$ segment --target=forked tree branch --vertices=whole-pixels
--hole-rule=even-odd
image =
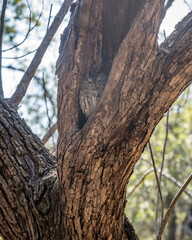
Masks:
[[[28,68],[24,74],[20,82],[17,87],[16,91],[14,93],[11,98],[11,100],[14,104],[15,107],[19,107],[18,106],[22,99],[24,97],[30,82],[32,79],[36,71],[39,66],[44,55],[53,37],[60,25],[63,19],[67,13],[70,6],[73,1],[74,0],[65,0],[56,16],[55,17],[50,27],[47,31],[45,36],[40,45],[37,51]]]
[[[4,26],[5,12],[6,10],[7,0],[4,0],[3,3],[1,15],[0,30],[0,97],[1,99],[4,98],[3,88],[2,81],[2,50],[3,34]]]

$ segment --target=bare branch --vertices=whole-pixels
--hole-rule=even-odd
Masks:
[[[182,184],[179,182],[173,177],[164,172],[161,174],[175,185],[180,188],[182,187]],[[185,189],[184,191],[191,199],[192,197],[192,193]]]
[[[4,0],[3,3],[1,15],[0,30],[0,97],[1,99],[4,98],[3,88],[2,81],[2,49],[3,35],[4,25],[5,13],[7,4],[7,0]]]
[[[29,20],[28,29],[26,34],[23,40],[19,43],[7,49],[3,50],[2,51],[2,52],[6,52],[15,48],[21,45],[26,41],[28,37],[30,32],[36,27],[39,22],[43,12],[44,6],[44,0],[42,0],[42,8],[38,18],[35,23],[34,26],[31,27],[32,16],[30,4],[29,4],[28,0],[26,0],[29,11]],[[11,58],[5,58],[8,59],[13,59]],[[32,52],[34,52],[33,50]],[[18,58],[20,58],[19,56]]]
[[[162,15],[162,20],[163,20],[165,16],[167,11],[171,5],[172,5],[175,0],[168,0],[164,8]]]
[[[145,178],[152,172],[155,170],[153,169],[154,168],[150,169],[144,174],[140,180],[134,187],[131,191],[131,192],[127,194],[127,198],[128,198],[133,194],[140,184],[144,182]]]
[[[155,175],[158,188],[158,190],[160,197],[162,207],[163,209],[163,199],[161,189],[160,182],[157,174],[157,170],[155,164],[154,156],[153,155],[152,148],[149,140],[148,145],[149,143],[149,148],[151,156],[153,167]],[[155,226],[156,234],[157,236],[158,223],[157,225],[158,221],[157,217],[158,217],[156,214],[156,222]]]
[[[192,173],[185,182],[181,188],[177,193],[173,199],[171,203],[165,216],[160,228],[159,231],[157,238],[157,240],[161,240],[162,239],[162,235],[164,231],[164,229],[169,218],[171,214],[176,203],[180,197],[182,193],[183,193],[187,186],[190,182],[192,179]]]
[[[53,21],[53,22],[48,30],[34,57],[27,70],[23,76],[19,84],[18,85],[16,90],[12,96],[11,99],[15,106],[15,107],[19,107],[18,106],[25,94],[29,85],[29,84],[35,73],[40,64],[43,57],[53,37],[61,23],[63,19],[67,13],[70,6],[73,0],[65,0],[56,16],[55,17]]]
[[[31,54],[37,51],[37,49],[33,50],[23,55],[16,57],[1,57],[4,59],[19,59]]]
[[[48,30],[50,23],[51,16],[53,4],[51,4],[49,14],[48,22],[47,26],[47,30]]]
[[[140,185],[141,184],[143,183],[145,179],[150,173],[154,171],[154,169],[152,168],[148,170],[139,181],[134,187],[127,195],[127,198],[129,198],[135,191]],[[162,172],[162,176],[163,176],[168,180],[174,184],[176,186],[180,188],[182,187],[182,184],[179,182],[173,177],[164,172]],[[190,197],[192,200],[192,193],[185,189],[184,191],[188,197]],[[160,172],[160,169],[157,168],[157,171]]]
[[[2,66],[2,68],[6,68],[14,71],[24,72],[26,71],[22,68],[18,68],[11,65],[6,65],[8,66]],[[41,79],[36,76],[33,77],[39,82]]]
[[[55,132],[57,129],[57,123],[55,123],[48,131],[44,136],[42,139],[43,144],[45,145],[49,139]]]
[[[53,111],[54,109],[53,113],[54,115],[56,114],[55,111],[55,101],[51,98],[53,97],[51,93],[50,93],[48,89],[46,89],[46,94],[48,99],[49,97],[49,100],[51,103],[53,107]],[[11,65],[6,65],[8,66],[3,66],[1,67],[5,68],[15,71],[24,72],[26,71],[22,68],[17,68]],[[36,80],[39,85],[41,85],[42,89],[43,88],[41,78],[35,75],[34,74],[34,79]]]
[[[166,148],[168,137],[169,123],[169,111],[168,109],[166,120],[166,131],[164,145],[163,150],[162,161],[160,171],[159,178],[159,180],[161,183],[161,179],[164,165],[165,158]]]
[[[47,92],[44,76],[44,72],[43,74],[42,81],[43,85],[42,83],[44,94],[44,98],[46,110],[46,112],[48,120],[48,126],[50,131],[50,135],[52,138],[53,147],[56,153],[56,147],[54,142],[53,135],[52,130],[51,132],[52,126],[51,128],[52,123],[49,113],[47,98]]]
[[[167,11],[170,6],[172,5],[175,0],[168,0],[166,4],[164,9]]]
[[[183,0],[184,2],[188,7],[190,11],[192,10],[191,6],[189,4],[186,0]]]
[[[165,158],[166,146],[168,137],[169,121],[169,109],[167,113],[166,124],[166,131],[164,145],[163,149],[162,160],[160,169],[159,178],[159,183],[161,186],[161,181],[162,175],[164,164]],[[159,193],[157,193],[157,199],[156,214],[156,219],[158,219],[159,202]],[[164,211],[163,205],[162,204],[161,213],[161,222],[163,221]]]

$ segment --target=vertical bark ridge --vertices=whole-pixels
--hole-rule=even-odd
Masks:
[[[39,138],[34,135],[24,121],[20,119],[20,118],[16,111],[12,108],[4,101],[0,101],[0,184],[0,235],[6,239],[54,239],[54,214],[56,214],[58,207],[58,188],[56,168],[56,161],[43,146]]]
[[[114,41],[114,49],[106,66],[102,61],[104,56],[109,56],[109,50],[113,44],[108,37],[104,39],[110,43],[106,52],[102,51],[103,45],[103,32],[105,20],[109,25],[106,19],[96,16],[104,10],[101,1],[83,1],[78,10],[76,37],[71,44],[76,43],[75,53],[73,61],[66,64],[66,70],[71,63],[74,68],[68,73],[65,69],[58,69],[59,85],[58,97],[59,101],[59,128],[58,161],[59,177],[61,184],[61,190],[62,212],[65,217],[62,222],[65,230],[63,237],[82,239],[128,239],[124,228],[125,218],[124,214],[126,185],[135,164],[142,152],[145,142],[138,148],[137,144],[141,137],[142,141],[145,135],[149,135],[145,121],[142,132],[138,135],[140,125],[135,131],[136,121],[142,107],[138,103],[137,94],[133,94],[135,86],[131,81],[138,81],[138,85],[143,85],[144,75],[151,71],[152,64],[157,54],[157,35],[159,24],[159,20],[163,7],[163,3],[158,1],[147,1],[139,13],[137,8],[134,16],[139,15],[136,21],[132,16],[127,28],[122,31],[118,29],[120,22],[116,22],[118,37],[118,41]],[[101,97],[101,101],[94,112],[89,116],[88,120],[80,131],[77,127],[77,110],[79,106],[79,94],[88,73],[100,71],[101,68],[110,73],[107,84]],[[131,94],[138,105],[137,109],[133,106],[128,106]],[[60,52],[65,50],[70,57],[70,47],[63,48],[61,44]],[[76,129],[76,134],[68,133],[72,128]],[[146,120],[148,114],[146,109],[143,114]],[[139,78],[137,69],[142,69]],[[61,64],[63,58],[59,59],[57,65]],[[65,136],[70,136],[65,143]],[[109,67],[113,59],[111,71]],[[140,96],[143,88],[139,88]],[[77,64],[79,73],[75,70]],[[72,122],[76,120],[76,127]],[[71,107],[71,113],[69,113],[69,107]],[[74,116],[73,111],[76,112],[75,119]],[[124,17],[125,23],[128,18]],[[90,11],[91,7],[95,10]]]

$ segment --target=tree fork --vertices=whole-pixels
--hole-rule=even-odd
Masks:
[[[132,226],[126,218],[124,214],[126,188],[134,167],[151,135],[155,127],[170,106],[191,82],[192,67],[192,14],[187,15],[169,38],[159,48],[157,42],[157,36],[164,11],[164,1],[154,0],[137,1],[131,0],[121,0],[121,5],[116,5],[117,1],[81,0],[76,5],[72,12],[70,22],[61,39],[60,54],[57,64],[57,73],[59,78],[58,89],[58,126],[59,134],[57,156],[57,162],[43,146],[41,142],[31,131],[20,117],[9,100],[0,100],[0,234],[6,239],[126,239],[132,240],[137,238]],[[131,15],[127,16],[129,10]],[[114,18],[110,15],[111,11]]]
[[[67,216],[63,221],[63,227],[65,231],[63,237],[75,239],[136,239],[136,236],[129,236],[124,228],[126,220],[124,214],[126,186],[131,175],[134,167],[151,135],[155,127],[162,117],[179,95],[191,82],[190,78],[192,54],[190,48],[190,41],[183,47],[187,50],[181,67],[179,58],[182,54],[178,47],[182,45],[178,37],[179,31],[172,35],[173,44],[168,45],[169,40],[161,47],[170,48],[166,52],[157,46],[157,36],[164,11],[164,1],[146,1],[141,5],[133,1],[122,1],[122,5],[117,5],[112,1],[85,1],[80,2],[73,14],[68,27],[61,38],[60,55],[57,64],[57,73],[59,78],[58,97],[58,125],[59,129],[58,152],[58,170],[60,182],[61,201],[63,215]],[[91,80],[93,75],[102,72],[107,76],[106,84],[100,98],[90,115],[87,115],[83,126],[79,127],[79,110],[82,106],[80,97],[82,88],[87,87],[84,83],[88,80],[90,88],[85,93],[93,91]],[[108,31],[105,37],[105,22],[110,26],[110,14],[107,14],[108,9],[115,14],[120,11],[120,20],[126,19],[126,3],[131,8],[136,7],[126,29],[123,28],[124,24],[120,21],[114,21],[114,25]],[[183,38],[188,39],[191,34],[189,28],[186,24],[183,28]],[[182,84],[177,81],[181,76],[185,78]],[[117,30],[117,41],[113,38]]]

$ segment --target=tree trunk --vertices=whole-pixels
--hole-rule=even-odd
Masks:
[[[42,145],[41,141],[37,138],[20,118],[15,110],[13,110],[9,101],[0,101],[0,220],[0,234],[6,239],[82,239],[124,239],[135,240],[137,237],[131,224],[124,214],[127,184],[137,162],[155,127],[165,113],[185,88],[191,83],[192,65],[192,14],[188,15],[177,27],[174,33],[159,47],[157,43],[157,36],[160,24],[165,13],[164,1],[154,0],[104,0],[80,0],[71,9],[71,19],[61,38],[60,55],[57,62],[58,88],[58,128],[59,134],[57,152],[57,165],[55,160]]]
[[[164,14],[164,6],[163,1],[121,1],[121,5],[118,1],[85,0],[78,3],[73,13],[68,27],[61,38],[60,55],[57,64],[57,73],[59,78],[58,93],[58,126],[59,130],[58,149],[58,170],[60,182],[61,201],[63,217],[64,239],[116,239],[136,239],[136,235],[130,236],[125,230],[125,217],[124,212],[126,187],[135,165],[141,154],[155,127],[164,114],[179,95],[191,83],[190,74],[192,70],[189,64],[192,60],[190,43],[185,44],[185,55],[183,53],[180,36],[184,39],[192,33],[187,32],[185,36],[181,36],[180,29],[186,27],[189,31],[189,25],[180,25],[174,35],[159,49],[157,42],[157,36],[162,18]]]
[[[49,152],[44,148],[39,138],[34,135],[24,121],[19,116],[17,112],[5,101],[0,100],[0,183],[0,235],[6,240],[23,239],[21,240],[36,239],[54,239],[57,230],[54,226],[58,225],[59,217],[58,213],[59,207],[58,184],[56,170],[56,159],[50,156]]]

